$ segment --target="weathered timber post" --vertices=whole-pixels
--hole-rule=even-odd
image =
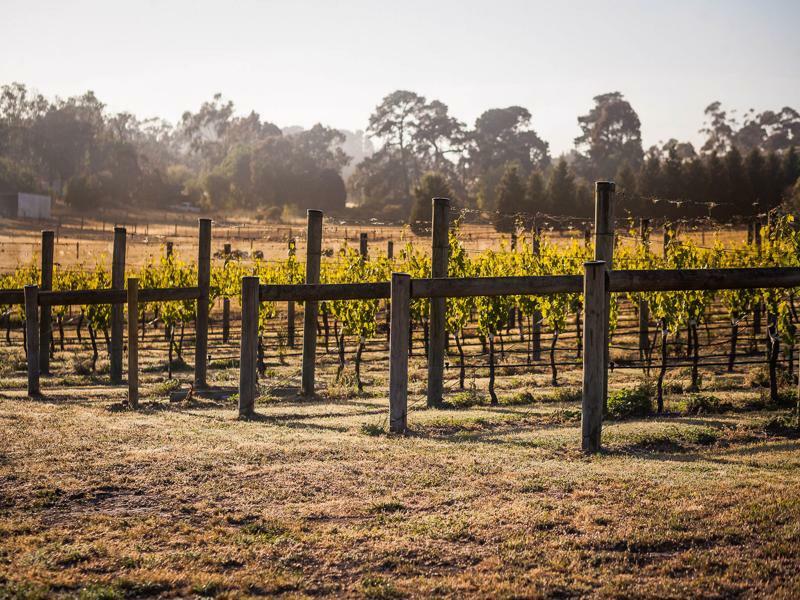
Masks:
[[[360,233],[359,240],[359,253],[363,260],[366,260],[368,257],[368,235],[365,231],[364,233]]]
[[[663,258],[666,259],[668,254],[669,245],[674,237],[674,232],[672,224],[669,222],[665,222],[663,230]]]
[[[194,380],[194,388],[199,389],[207,388],[208,323],[209,317],[210,260],[211,252],[211,219],[201,218],[199,222],[198,257],[198,280],[199,296],[197,300],[196,315],[196,334]]]
[[[240,344],[239,409],[239,418],[249,418],[253,416],[256,395],[257,377],[258,316],[260,299],[259,294],[259,277],[248,276],[242,278],[241,298],[242,312],[242,326]]]
[[[165,255],[168,259],[169,258],[173,255],[174,247],[174,242],[170,241],[166,241],[165,251]]]
[[[542,315],[537,301],[535,309],[532,316],[532,358],[535,362],[541,360],[541,349]],[[535,259],[538,260],[540,255],[540,248],[542,231],[539,226],[534,229],[532,240],[532,248]]]
[[[390,432],[397,433],[403,433],[407,427],[408,361],[409,346],[410,292],[411,280],[410,275],[403,273],[392,273],[391,284],[391,295],[390,366],[389,387],[390,413],[389,424]]]
[[[582,435],[581,449],[586,452],[598,452],[601,447],[601,432],[604,407],[604,386],[607,382],[607,365],[605,354],[607,350],[606,333],[608,322],[606,314],[607,302],[607,273],[605,261],[591,261],[584,264],[584,303],[583,370],[582,403],[582,417],[581,421]]]
[[[230,332],[230,298],[226,296],[223,298],[222,337],[223,343],[227,344],[229,342]],[[225,243],[223,250],[224,259],[227,267],[227,262],[231,254],[231,243]]]
[[[38,312],[38,286],[34,285],[28,285],[24,287],[24,305],[26,324],[26,332],[27,374],[28,381],[27,388],[29,397],[36,397],[40,396],[40,364],[39,354],[40,350],[39,341]]]
[[[640,360],[645,359],[649,354],[650,341],[649,340],[649,304],[642,299],[639,303],[639,350]],[[650,220],[643,217],[640,221],[640,236],[642,244],[646,252],[649,252],[650,246]]]
[[[755,350],[757,351],[758,343],[758,339],[762,332],[762,315],[761,302],[757,299],[754,304],[753,313],[753,345]],[[753,240],[758,258],[761,256],[762,238],[761,223],[757,220],[752,222],[753,232]]]
[[[50,374],[50,351],[52,335],[52,326],[51,307],[43,304],[40,308],[39,335],[40,361],[40,374]],[[48,291],[52,290],[53,278],[54,248],[54,231],[42,231],[41,252],[41,284],[39,290]]]
[[[128,278],[127,291],[128,333],[128,406],[134,409],[138,407],[138,278]]]
[[[604,261],[606,270],[610,271],[613,267],[614,233],[615,222],[614,218],[613,201],[615,186],[613,182],[597,181],[595,199],[596,204],[595,219],[595,260]],[[603,408],[606,404],[608,393],[608,372],[606,367],[609,363],[609,330],[610,308],[610,294],[606,291],[605,298],[604,352],[603,357],[604,365],[602,386],[603,392]]]
[[[387,307],[386,317],[387,339],[389,339],[391,334],[391,310]],[[393,255],[394,245],[392,240],[387,240],[387,260],[393,260]]]
[[[294,301],[287,301],[287,343],[290,348],[295,348],[295,315],[296,309]],[[289,231],[290,237],[288,243],[288,256],[292,257],[296,255],[296,242],[294,238],[291,238],[291,231]]]
[[[427,405],[431,407],[439,405],[443,402],[443,382],[446,334],[446,303],[445,298],[430,298],[430,332],[427,389]],[[450,200],[446,198],[433,198],[431,278],[446,278],[448,273],[449,227],[449,210]]]
[[[123,325],[124,309],[122,304],[112,304],[111,309],[111,341],[110,364],[110,380],[113,385],[118,385],[122,382],[123,360]],[[124,290],[124,281],[126,257],[126,229],[122,227],[114,227],[114,236],[112,260],[111,289]]]
[[[301,387],[301,395],[309,397],[313,396],[315,392],[315,375],[317,336],[317,325],[319,305],[317,301],[306,301],[304,311],[303,348]],[[307,210],[307,217],[306,280],[306,284],[318,284],[320,279],[321,253],[323,221],[323,212],[319,210]]]

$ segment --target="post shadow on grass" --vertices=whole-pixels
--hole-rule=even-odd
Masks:
[[[267,415],[254,411],[250,415],[244,416],[240,414],[237,420],[252,423],[260,423],[303,430],[314,430],[341,433],[347,432],[350,427],[340,426],[331,426],[304,422],[302,417],[294,415]],[[309,415],[309,418],[319,418],[319,415]]]

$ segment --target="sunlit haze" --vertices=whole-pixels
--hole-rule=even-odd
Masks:
[[[239,114],[255,110],[279,126],[324,124],[353,130],[365,128],[370,113],[388,92],[404,88],[448,104],[453,115],[470,125],[487,108],[519,104],[532,111],[532,125],[549,144],[554,155],[570,150],[579,131],[575,117],[590,110],[593,96],[610,91],[622,91],[641,117],[644,147],[672,137],[697,143],[705,106],[715,99],[737,111],[775,109],[800,102],[800,80],[798,76],[800,3],[788,1],[554,2],[367,2],[145,1],[141,2],[2,0],[3,50],[0,54],[0,82],[21,81],[49,97],[76,95],[90,88],[114,111],[130,111],[141,117],[162,116],[175,123],[185,109],[194,110],[217,91],[235,102]]]

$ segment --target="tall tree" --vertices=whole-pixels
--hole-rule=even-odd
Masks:
[[[727,112],[723,110],[720,101],[714,101],[706,107],[704,113],[707,118],[699,132],[706,134],[707,138],[704,144],[701,148],[701,152],[709,154],[716,153],[719,155],[723,155],[729,151],[733,146],[733,142],[737,125],[736,121],[728,116]]]
[[[727,176],[728,201],[730,210],[729,211],[728,217],[739,215],[752,215],[757,213],[757,204],[750,194],[747,175],[744,165],[742,157],[735,145],[725,156],[724,162]]]
[[[722,160],[716,152],[712,152],[708,157],[705,164],[706,178],[705,200],[712,203],[709,207],[709,214],[713,217],[721,219],[727,219],[734,214],[730,198],[730,183],[726,167]]]
[[[744,166],[746,181],[746,192],[751,202],[759,213],[767,212],[771,207],[767,195],[765,175],[765,160],[760,150],[754,147],[747,155],[745,159]]]
[[[706,191],[708,187],[706,168],[702,160],[697,156],[682,163],[681,168],[681,175],[685,197],[693,203],[686,207],[685,213],[687,216],[698,217],[710,216],[709,212],[710,208],[710,198],[706,196]]]
[[[638,195],[638,189],[636,175],[629,163],[624,162],[619,169],[615,178],[618,202],[621,210],[629,213],[632,215],[641,215],[641,208]]]
[[[369,120],[368,133],[382,141],[384,145],[380,152],[391,152],[396,149],[403,175],[404,192],[406,196],[410,195],[412,180],[416,178],[412,172],[418,169],[413,163],[413,153],[414,139],[418,132],[420,111],[425,105],[425,98],[413,92],[405,90],[398,90],[386,96],[374,111]]]
[[[533,168],[546,168],[550,161],[548,144],[530,127],[531,115],[527,109],[519,106],[486,110],[476,121],[473,136],[473,146],[470,157],[471,162],[481,170],[504,165],[514,161],[523,172],[527,173]]]
[[[498,187],[496,209],[494,219],[495,229],[499,232],[510,232],[515,230],[517,220],[525,218],[522,213],[525,209],[525,189],[520,178],[517,164],[509,163],[506,167],[502,178]]]
[[[530,215],[534,215],[539,212],[543,212],[547,209],[548,203],[545,181],[541,171],[535,169],[530,175],[527,182],[525,193],[525,200],[524,211]]]
[[[414,141],[417,153],[427,165],[440,172],[453,170],[454,164],[447,157],[451,155],[463,152],[466,142],[466,125],[449,114],[448,106],[440,101],[434,100],[419,108],[416,132],[414,132]]]
[[[782,108],[779,112],[765,111],[759,115],[760,122],[765,132],[765,138],[762,144],[763,148],[768,151],[785,151],[800,143],[800,113],[796,110],[788,106]]]
[[[480,207],[490,210],[495,207],[497,188],[508,163],[516,163],[523,178],[534,168],[543,169],[549,165],[550,160],[548,143],[541,139],[534,129],[530,128],[531,114],[527,109],[517,106],[487,110],[476,120],[468,155],[468,162],[474,186],[476,188]]]
[[[641,137],[641,124],[636,112],[619,91],[599,95],[594,98],[595,106],[585,115],[577,117],[582,134],[574,140],[576,149],[582,153],[584,174],[591,178],[611,178],[623,163],[627,162],[634,168],[641,164],[643,155]]]
[[[406,194],[407,173],[403,168],[399,151],[394,149],[375,153],[357,164],[353,173],[348,180],[348,186],[356,201],[362,204],[374,204],[378,206],[388,204],[399,204],[408,207],[412,204]]]
[[[640,170],[637,184],[638,188],[637,190],[643,203],[642,209],[646,211],[651,210],[653,206],[652,199],[663,196],[662,189],[662,174],[661,163],[658,156],[650,153],[645,160]],[[645,216],[650,216],[645,213]]]
[[[576,213],[576,188],[574,175],[570,170],[563,157],[552,171],[548,183],[547,192],[547,196],[549,204],[547,213],[571,216],[578,216]]]
[[[434,172],[426,172],[414,189],[414,201],[409,219],[411,230],[418,235],[423,235],[430,230],[432,214],[432,199],[438,197],[452,198],[452,191],[446,179],[442,174]]]
[[[763,196],[769,210],[778,207],[784,199],[784,188],[782,167],[780,158],[776,152],[772,151],[767,154],[764,165],[764,174],[762,198]]]

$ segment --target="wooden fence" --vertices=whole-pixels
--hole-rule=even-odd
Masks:
[[[428,361],[428,405],[435,406],[442,402],[445,329],[443,308],[438,301],[457,297],[515,295],[537,296],[560,293],[582,293],[584,311],[582,413],[582,449],[590,453],[600,451],[602,422],[608,391],[610,293],[773,288],[791,288],[800,286],[800,267],[667,270],[613,270],[614,227],[613,208],[614,184],[599,181],[596,186],[595,259],[584,264],[584,275],[447,278],[447,231],[447,199],[433,199],[434,224],[432,240],[433,277],[413,279],[406,273],[393,273],[390,282],[338,284],[319,284],[318,279],[308,278],[306,284],[288,285],[261,285],[257,277],[244,277],[242,281],[242,327],[240,360],[239,414],[243,419],[253,416],[257,389],[258,304],[265,301],[305,302],[314,307],[318,301],[379,299],[390,299],[389,426],[392,433],[403,433],[407,427],[410,300],[422,298],[431,298],[430,316],[431,338]],[[303,392],[313,395],[316,334],[312,331],[313,342],[303,343]],[[317,217],[309,216],[309,259],[319,251],[320,235],[311,231]]]
[[[597,182],[594,237],[595,259],[584,264],[584,275],[447,278],[449,214],[449,200],[433,198],[433,222],[431,242],[432,277],[413,279],[404,273],[393,273],[390,282],[331,284],[319,284],[323,212],[308,210],[306,283],[294,285],[261,285],[257,277],[243,277],[241,291],[242,325],[240,348],[239,415],[245,419],[253,415],[257,390],[258,306],[264,301],[305,302],[301,393],[314,396],[318,306],[319,301],[379,299],[390,299],[389,421],[391,433],[406,431],[408,407],[407,395],[410,305],[411,299],[431,298],[427,399],[429,406],[438,406],[443,400],[443,376],[446,339],[445,298],[511,295],[535,296],[562,293],[582,293],[584,297],[582,449],[592,452],[600,450],[603,411],[607,399],[610,293],[621,292],[781,288],[800,287],[800,267],[774,268],[616,271],[612,269],[614,243],[613,182]],[[0,290],[0,304],[25,304],[28,387],[29,396],[40,396],[40,374],[49,371],[48,349],[51,333],[50,306],[108,304],[113,306],[111,321],[110,381],[114,384],[122,383],[124,306],[128,313],[128,372],[129,404],[135,408],[138,398],[138,344],[137,339],[138,303],[184,300],[197,300],[194,386],[198,390],[206,389],[211,242],[211,220],[199,219],[198,280],[197,287],[139,289],[136,278],[129,279],[126,291],[124,283],[126,229],[115,227],[111,290],[52,291],[53,255],[52,232],[42,232],[42,286],[26,286],[24,290]],[[366,237],[360,236],[360,254],[367,254]],[[538,352],[538,333],[535,329],[533,341],[534,352]],[[227,338],[227,326],[223,322],[223,337]],[[223,306],[224,315],[230,312],[229,306]]]
[[[127,291],[124,285],[126,242],[126,228],[115,226],[112,261],[111,289],[52,291],[53,269],[53,232],[42,231],[42,265],[41,286],[29,285],[22,290],[0,290],[0,305],[24,304],[26,335],[27,373],[28,396],[37,397],[41,395],[40,375],[49,373],[49,349],[52,330],[50,307],[61,305],[111,305],[110,334],[110,382],[115,385],[121,384],[123,379],[123,349],[124,305],[128,306],[128,373],[129,403],[135,407],[138,399],[138,339],[135,333],[139,324],[138,303],[196,300],[196,334],[194,376],[194,387],[199,390],[206,388],[211,245],[211,219],[199,219],[198,285],[193,287],[157,288],[138,289],[138,279],[129,278]]]

